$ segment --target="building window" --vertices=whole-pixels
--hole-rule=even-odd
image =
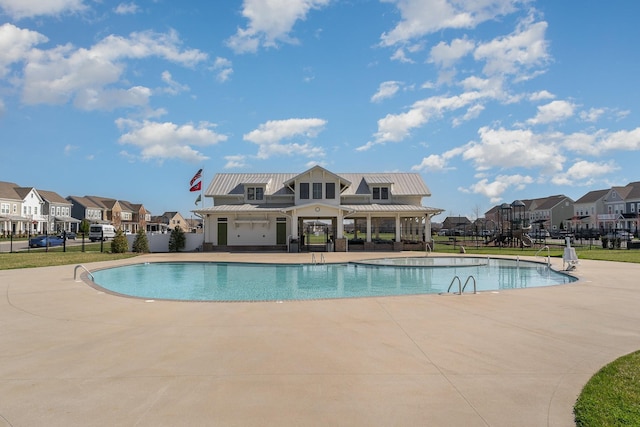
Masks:
[[[373,187],[373,199],[376,200],[388,200],[389,198],[389,191],[388,187]]]
[[[309,199],[309,183],[300,183],[300,199]]]
[[[335,199],[335,183],[326,183],[325,188],[325,193],[326,199]]]
[[[247,200],[263,200],[264,198],[264,189],[261,187],[248,187],[247,190]]]
[[[313,183],[313,199],[322,199],[322,183]]]

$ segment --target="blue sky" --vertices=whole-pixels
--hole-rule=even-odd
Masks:
[[[57,192],[63,196],[94,194],[142,203],[155,214],[176,210],[189,217],[198,193],[188,192],[190,177],[202,167],[205,187],[217,172],[301,172],[318,163],[333,172],[419,172],[433,193],[423,204],[444,209],[445,215],[479,216],[495,204],[562,193],[576,199],[589,191],[637,181],[640,156],[640,50],[639,1],[623,0],[613,4],[592,0],[582,2],[509,0],[310,0],[180,1],[0,0],[0,180]]]

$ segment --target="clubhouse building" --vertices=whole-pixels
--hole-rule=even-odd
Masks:
[[[422,199],[432,194],[420,175],[415,173],[334,173],[319,165],[299,174],[285,173],[217,173],[203,195],[213,199],[213,206],[193,210],[204,219],[204,251],[260,250],[289,251],[327,251],[384,250],[388,251],[423,250],[431,243],[431,218],[444,210],[421,205]]]

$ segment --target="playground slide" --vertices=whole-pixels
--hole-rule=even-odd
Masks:
[[[523,230],[517,230],[513,232],[513,237],[521,241],[523,246],[526,247],[530,247],[533,243],[531,239],[528,234],[524,233]]]

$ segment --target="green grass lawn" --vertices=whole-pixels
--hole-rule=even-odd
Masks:
[[[585,386],[574,407],[575,422],[578,427],[605,426],[640,426],[640,352],[636,352],[624,356],[607,365],[594,375]]]
[[[49,248],[47,252],[43,249],[32,249],[29,251],[25,251],[9,253],[0,253],[0,270],[41,267],[60,265],[78,264],[128,258],[138,255],[133,253],[117,254],[112,254],[105,251],[110,251],[110,242],[104,245],[105,253],[100,253],[100,243],[85,244],[85,252],[82,252],[82,246],[68,246],[65,253],[62,247],[57,247]]]

